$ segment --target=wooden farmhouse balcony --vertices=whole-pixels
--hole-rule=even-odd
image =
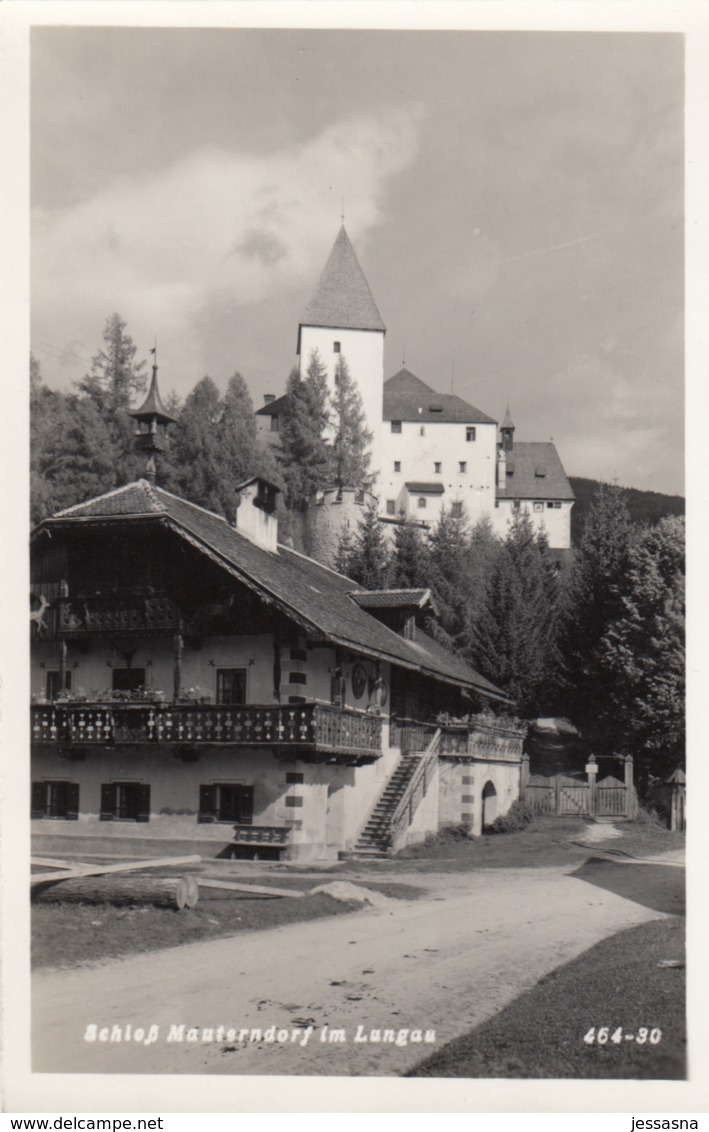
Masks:
[[[380,717],[329,705],[310,703],[283,705],[249,705],[227,706],[195,704],[101,703],[56,703],[31,707],[31,734],[34,743],[73,747],[161,744],[178,747],[233,746],[251,748],[273,748],[283,751],[372,759],[382,754],[382,723]]]

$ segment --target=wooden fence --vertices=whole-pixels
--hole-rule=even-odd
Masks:
[[[637,798],[633,781],[632,759],[625,758],[623,780],[609,774],[597,782],[598,765],[594,759],[589,760],[584,774],[559,774],[548,776],[529,774],[529,757],[525,755],[522,762],[522,799],[537,813],[552,816],[586,816],[590,818],[634,818],[637,812]]]

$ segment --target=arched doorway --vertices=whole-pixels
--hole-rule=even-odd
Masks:
[[[497,793],[494,784],[489,780],[485,785],[482,792],[482,824],[483,830],[492,824],[498,815]]]

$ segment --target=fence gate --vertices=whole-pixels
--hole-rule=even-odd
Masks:
[[[633,818],[636,812],[636,796],[632,778],[632,760],[626,757],[624,780],[609,775],[596,782],[597,768],[596,760],[590,759],[586,767],[586,780],[580,777],[561,773],[554,775],[529,775],[529,756],[523,756],[521,794],[524,801],[535,813],[554,816],[624,817]]]

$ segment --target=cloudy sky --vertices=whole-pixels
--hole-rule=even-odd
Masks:
[[[683,491],[683,41],[680,35],[637,33],[370,31],[35,27],[31,40],[32,250],[32,346],[48,385],[67,389],[88,369],[108,314],[120,312],[143,358],[157,337],[162,388],[184,394],[207,372],[222,386],[237,368],[248,381],[257,405],[267,392],[281,393],[294,358],[297,326],[339,228],[343,197],[347,228],[387,327],[384,371],[391,376],[402,363],[437,390],[454,391],[499,420],[509,400],[519,440],[555,440],[568,472],[672,493]]]

